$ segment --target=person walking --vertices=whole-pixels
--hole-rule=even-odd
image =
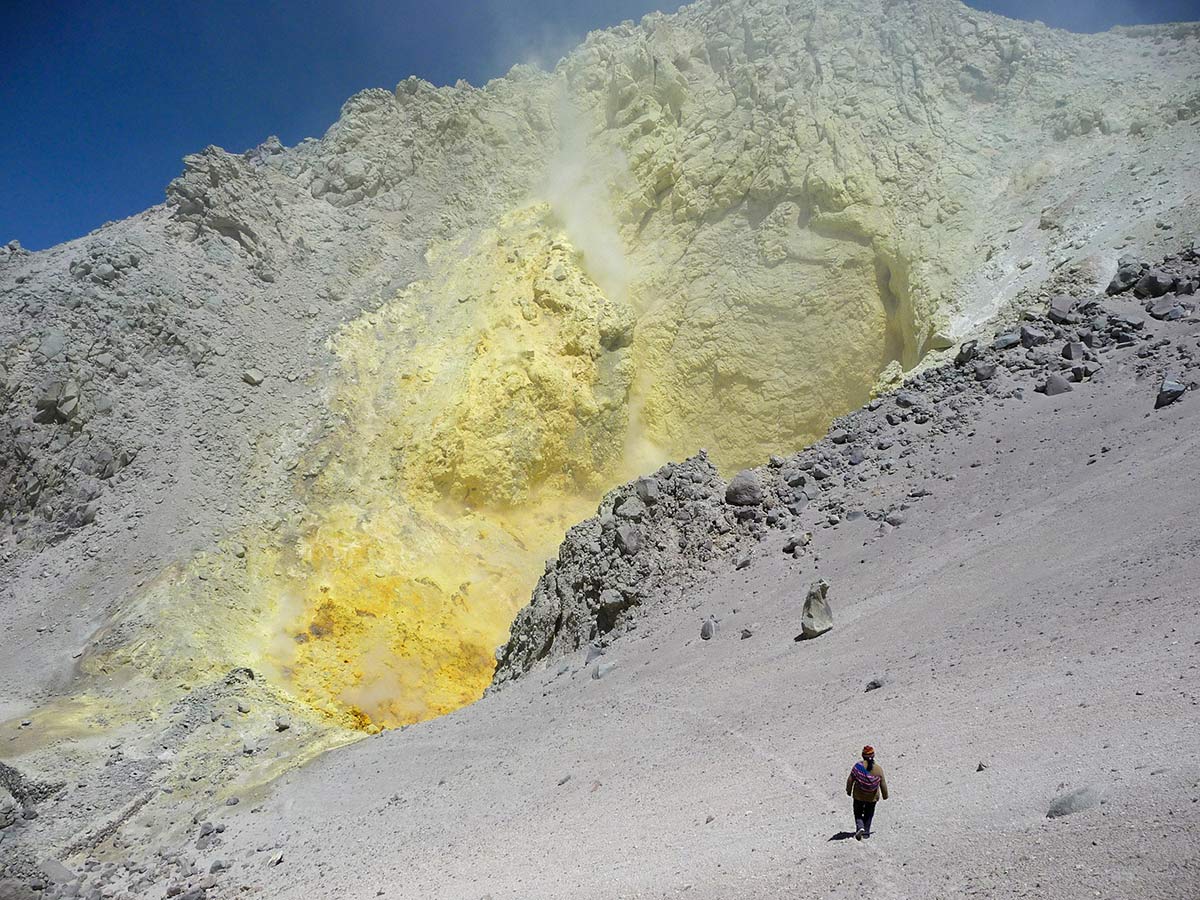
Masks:
[[[871,826],[876,804],[879,800],[888,798],[888,790],[882,766],[875,762],[875,752],[873,746],[867,745],[862,748],[862,760],[854,765],[847,779],[846,786],[846,794],[852,797],[856,828],[855,839],[860,840],[871,835]]]

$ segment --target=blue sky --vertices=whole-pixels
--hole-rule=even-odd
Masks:
[[[181,169],[181,157],[213,143],[239,152],[276,133],[287,145],[324,133],[347,97],[365,87],[391,87],[411,73],[441,84],[461,78],[477,84],[504,73],[516,61],[539,61],[549,66],[588,31],[676,4],[641,0],[450,0],[437,4],[375,0],[291,0],[287,2],[232,3],[225,0],[116,0],[7,2],[0,31],[0,242],[15,238],[35,250],[81,235],[109,220],[126,217],[162,200],[164,187]],[[972,0],[971,5],[1076,30],[1101,30],[1118,23],[1200,19],[1200,0],[1141,2],[1070,0],[1053,4],[1031,0]]]

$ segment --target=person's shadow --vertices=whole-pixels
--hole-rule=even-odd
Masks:
[[[855,836],[855,832],[839,831],[827,840],[832,841],[840,841],[850,839]]]

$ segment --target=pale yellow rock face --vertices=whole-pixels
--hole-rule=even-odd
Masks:
[[[451,242],[430,252],[431,276],[403,290],[378,311],[348,324],[332,341],[341,366],[333,405],[344,426],[313,452],[306,501],[313,522],[293,543],[267,550],[257,591],[271,598],[277,630],[267,658],[305,703],[351,726],[399,726],[452,710],[481,696],[494,670],[494,648],[505,638],[511,618],[527,599],[531,576],[571,522],[586,515],[605,486],[623,470],[634,318],[628,305],[608,299],[582,270],[578,251],[561,236],[544,204],[516,211],[469,242]]]

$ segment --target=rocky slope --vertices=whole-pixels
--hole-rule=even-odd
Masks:
[[[813,478],[795,462],[761,480],[766,503],[708,516],[723,503],[724,477],[773,453],[787,459],[849,410],[1016,299],[1036,305],[1069,283],[1079,291],[1108,280],[1124,247],[1159,255],[1197,230],[1197,30],[1190,25],[1078,36],[973,12],[958,4],[742,2],[695,4],[593,35],[550,73],[521,68],[483,87],[434,87],[414,79],[354,96],[325,137],[288,149],[271,140],[242,155],[211,148],[188,159],[162,206],[41,254],[10,245],[0,255],[0,658],[0,705],[9,791],[22,800],[59,795],[59,782],[87,786],[22,837],[11,870],[26,873],[44,856],[129,845],[139,813],[173,836],[185,832],[181,797],[220,803],[341,742],[450,711],[478,697],[493,678],[494,653],[568,526],[588,516],[612,486],[707,447],[709,455],[663,472],[659,501],[613,509],[634,487],[603,499],[615,518],[578,527],[503,651],[499,680],[624,626],[646,588],[729,551],[745,536],[794,518]],[[685,541],[685,559],[657,547],[612,562],[622,577],[603,584],[587,554],[620,532]],[[703,534],[719,517],[729,532]]]
[[[988,343],[969,342],[950,361],[842,419],[822,442],[725,481],[702,455],[619,488],[605,499],[600,516],[574,527],[516,626],[500,675],[525,675],[469,708],[411,729],[390,731],[228,799],[175,796],[168,816],[149,805],[133,810],[116,835],[29,878],[47,896],[637,897],[824,896],[1096,896],[1190,897],[1197,878],[1200,785],[1180,757],[1200,703],[1191,677],[1200,627],[1196,593],[1194,486],[1184,471],[1197,446],[1194,393],[1200,385],[1200,253],[1190,250],[1153,267],[1124,263],[1109,295],[1057,295],[1048,310],[1028,309]],[[892,789],[868,844],[843,843],[851,815],[841,787],[857,747],[868,740],[881,750]],[[94,795],[92,786],[9,785],[21,798],[5,840],[34,847],[44,822]],[[801,641],[805,592],[822,577],[833,609],[833,631]],[[630,581],[628,559],[646,562],[637,598],[616,600]],[[559,604],[559,630],[537,632],[551,603]],[[533,643],[548,650],[542,661],[525,654]],[[610,585],[587,603],[592,583]]]

